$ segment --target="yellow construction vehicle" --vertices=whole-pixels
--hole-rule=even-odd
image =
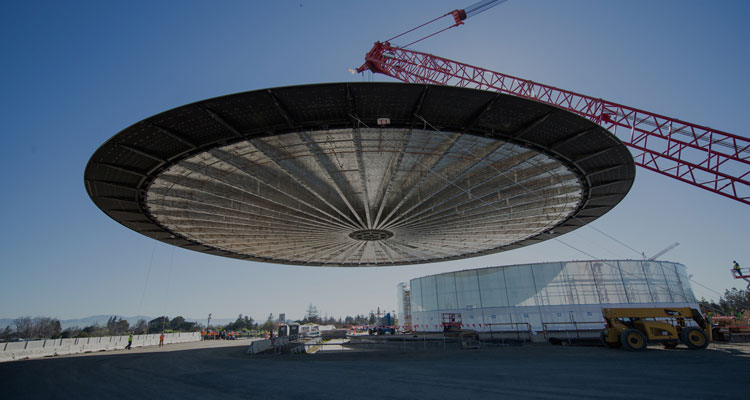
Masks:
[[[684,344],[690,349],[699,350],[707,347],[711,339],[711,325],[701,314],[698,310],[687,308],[603,308],[602,312],[606,322],[606,327],[601,334],[601,340],[608,346],[614,348],[620,347],[632,351],[644,350],[649,343],[660,343],[667,348],[674,348],[680,343]],[[693,320],[698,326],[689,326],[687,320]]]

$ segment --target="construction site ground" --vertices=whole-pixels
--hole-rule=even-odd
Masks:
[[[365,351],[327,351],[312,355],[300,354],[289,355],[269,354],[251,356],[246,354],[249,340],[200,342],[92,354],[0,363],[3,399],[56,398],[80,398],[279,399],[294,398],[317,399],[357,396],[393,399],[467,399],[524,398],[559,399],[602,398],[626,399],[683,398],[740,399],[750,396],[750,344],[713,344],[705,351],[691,351],[684,348],[665,350],[660,346],[652,346],[643,352],[636,353],[593,346],[555,346],[547,344],[497,345],[461,351],[455,343],[425,348],[425,344],[414,341],[397,346],[385,345],[380,352],[374,344]]]

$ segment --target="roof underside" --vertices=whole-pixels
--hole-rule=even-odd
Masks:
[[[596,219],[618,203],[631,187],[634,176],[633,158],[621,143],[602,128],[582,118],[550,106],[510,96],[462,88],[390,83],[358,83],[297,86],[242,93],[190,104],[141,121],[113,137],[92,156],[84,176],[89,194],[100,208],[123,225],[158,240],[197,251],[250,260],[303,265],[353,266],[414,264],[470,257],[529,245],[565,233]],[[378,118],[389,118],[389,123],[378,125]]]

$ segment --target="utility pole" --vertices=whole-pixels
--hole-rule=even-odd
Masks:
[[[208,330],[209,326],[210,326],[210,322],[212,314],[210,313],[209,312],[208,317],[206,329]]]

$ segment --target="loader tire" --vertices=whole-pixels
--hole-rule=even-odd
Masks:
[[[688,327],[683,329],[680,336],[682,341],[689,349],[694,350],[699,350],[704,349],[708,347],[709,341],[708,337],[705,332],[701,329],[696,327]]]
[[[673,349],[677,347],[678,343],[679,342],[673,341],[669,341],[671,342],[664,342],[663,345],[665,348],[666,349]]]
[[[620,338],[623,348],[630,351],[641,351],[646,349],[647,345],[647,340],[645,335],[640,331],[636,329],[627,329],[621,333]]]
[[[619,348],[621,347],[621,343],[620,341],[614,342],[610,342],[606,341],[607,334],[607,330],[603,330],[600,334],[600,338],[602,345],[606,346],[610,348]]]

